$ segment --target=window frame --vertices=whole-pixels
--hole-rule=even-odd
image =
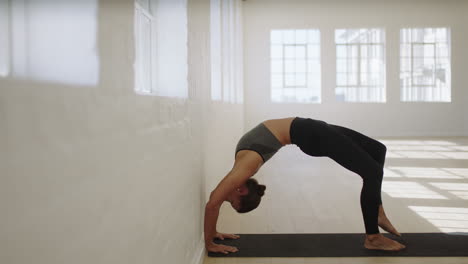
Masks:
[[[341,90],[345,91],[349,89],[355,90],[355,96],[358,100],[346,100],[346,92],[343,94],[344,98],[341,102],[350,103],[386,103],[386,90],[387,86],[386,84],[387,80],[386,75],[386,33],[384,28],[337,28],[334,30],[335,36],[336,64],[335,89],[335,100],[338,96],[337,91]],[[377,85],[363,84],[361,75],[365,73],[370,77],[372,72],[362,72],[362,62],[366,62],[369,67],[370,60],[362,56],[362,47],[379,47],[382,53],[380,58],[383,65],[381,72],[381,84]],[[381,42],[370,41],[364,42],[351,42],[347,40],[346,43],[337,43],[337,30],[364,30],[368,32],[372,30],[379,30],[382,38]],[[347,66],[355,59],[357,64],[355,73],[351,72],[347,69],[346,72],[338,72],[338,60],[344,60]],[[338,57],[338,47],[347,47],[347,54],[348,52],[348,47],[357,47],[357,53],[355,58],[349,56],[343,57]],[[346,86],[338,83],[338,76],[342,74],[346,75]],[[380,94],[378,100],[369,100],[371,91]],[[355,84],[350,84],[349,78],[351,73],[356,75],[356,80]],[[364,101],[360,100],[363,89],[367,90],[367,99]]]
[[[450,27],[415,27],[413,28],[408,27],[400,29],[399,43],[400,47],[400,54],[399,58],[400,62],[400,102],[406,102],[433,103],[450,103],[452,99],[451,68],[451,31]],[[418,77],[415,70],[415,59],[433,59],[433,64],[431,77],[431,84],[422,83],[420,84],[416,83],[417,77]],[[445,30],[445,39],[441,41],[434,37],[433,41],[429,41],[425,40],[421,41],[412,41],[415,37],[415,32],[424,32],[427,30],[432,30],[433,32],[441,29]],[[414,57],[415,46],[421,46],[423,51],[427,45],[433,46],[433,56],[424,56]],[[443,69],[448,71],[448,84],[438,87],[437,84],[437,73],[438,69]],[[446,45],[447,56],[442,56],[438,55],[438,45]],[[448,64],[447,68],[443,67],[439,68],[437,65],[446,58]],[[403,70],[403,62],[409,63],[410,69]],[[402,80],[409,78],[411,78],[409,85],[405,86]],[[403,34],[409,34],[410,40],[403,41]],[[433,94],[427,100],[427,93]],[[404,52],[409,53],[403,56]],[[402,76],[406,76],[407,78],[402,77]]]
[[[309,87],[308,84],[308,68],[309,66],[307,62],[308,54],[307,49],[307,45],[309,44],[284,44],[283,42],[282,47],[283,51],[282,64],[283,68],[282,72],[283,82],[283,88],[298,89],[306,89]],[[286,52],[286,47],[294,47],[295,52],[298,46],[303,46],[304,48],[304,60],[306,61],[305,66],[305,72],[300,72],[300,74],[304,74],[305,76],[305,82],[303,86],[299,85],[297,85],[297,79],[295,79],[295,85],[288,85],[286,82],[286,76],[289,72],[286,72],[286,60],[290,60],[292,59],[287,59],[284,55]],[[296,64],[297,58],[295,53],[294,61],[293,59],[295,65]],[[295,69],[294,74],[295,75],[298,73]]]
[[[411,79],[412,77],[411,84],[413,86],[426,87],[430,87],[434,88],[435,84],[436,84],[435,79],[435,65],[437,64],[436,47],[436,43],[424,42],[412,42],[411,45]],[[414,69],[415,59],[423,59],[430,58],[425,56],[421,57],[416,57],[413,55],[415,46],[422,46],[424,50],[425,45],[429,45],[433,46],[434,52],[434,56],[432,57],[434,61],[434,66],[432,70],[432,81],[430,85],[422,84],[416,84],[415,81],[416,78],[413,76],[415,76]]]
[[[155,20],[154,15],[141,4],[139,0],[135,0],[135,17],[134,21],[135,25],[135,58],[134,69],[135,73],[134,76],[135,80],[134,89],[135,93],[142,95],[157,95],[158,91],[156,83],[157,65],[154,61],[156,50],[156,45],[154,29],[155,27]],[[141,28],[141,16],[138,16],[138,12],[149,20],[149,35],[148,39],[149,43],[149,50],[147,56],[141,56],[143,57],[147,57],[149,61],[149,68],[147,77],[137,78],[138,75],[145,75],[144,64],[142,60],[138,66],[138,58],[145,53],[143,49],[144,44],[141,37],[142,33]],[[145,78],[149,78],[149,84],[141,85]],[[148,9],[151,9],[151,1],[148,1]],[[143,89],[144,86],[148,86],[148,89]],[[142,54],[137,54],[140,52]]]
[[[4,7],[3,11],[2,9],[4,24],[5,29],[0,29],[0,34],[5,36],[0,38],[0,42],[1,40],[5,46],[4,49],[4,54],[0,54],[0,78],[7,78],[11,75],[12,68],[11,54],[12,36],[11,22],[12,12],[11,0],[5,0],[1,2]],[[2,69],[3,66],[3,71]]]
[[[270,100],[274,103],[294,103],[319,104],[323,101],[322,84],[322,77],[321,32],[319,28],[280,28],[269,30],[269,61],[270,65],[269,72],[269,80]],[[296,68],[298,60],[304,60],[304,71],[297,72]],[[285,55],[287,47],[294,47],[294,55],[290,57]],[[297,40],[297,31],[305,31],[305,39]],[[301,57],[296,56],[296,47],[303,47],[304,51]],[[290,72],[286,70],[286,62],[294,64],[294,71]],[[285,40],[285,34],[293,34],[295,40]],[[294,75],[294,82],[289,84],[287,79],[289,75]],[[273,40],[274,34],[281,34],[281,40]],[[278,56],[273,55],[273,48],[277,50],[282,55]],[[316,76],[317,83],[311,83],[311,77]],[[296,77],[298,74],[303,75],[303,79],[299,81]],[[274,63],[281,63],[281,65],[274,70]],[[316,68],[314,65],[318,65],[317,70]]]

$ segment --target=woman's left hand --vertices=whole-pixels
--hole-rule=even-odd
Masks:
[[[240,236],[233,234],[228,234],[220,233],[216,232],[215,238],[217,238],[221,240],[224,240],[225,238],[232,239],[238,239]]]

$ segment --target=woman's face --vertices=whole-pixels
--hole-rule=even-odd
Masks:
[[[229,202],[230,202],[232,207],[237,211],[240,209],[241,205],[241,196],[246,195],[248,194],[248,190],[245,185],[242,186],[236,189],[232,198]]]
[[[237,196],[230,201],[230,203],[234,210],[238,211],[240,208],[240,196],[241,195]]]

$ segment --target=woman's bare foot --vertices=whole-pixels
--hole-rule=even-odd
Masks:
[[[397,236],[401,236],[401,235],[391,223],[388,218],[387,218],[383,209],[382,205],[380,205],[379,209],[378,224],[382,229],[388,232]]]
[[[372,234],[370,235],[366,235],[366,237],[364,245],[365,248],[373,250],[395,251],[399,251],[405,248],[405,246],[394,240],[387,238],[381,234]]]

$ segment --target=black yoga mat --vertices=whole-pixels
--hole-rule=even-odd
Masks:
[[[365,234],[344,233],[346,234],[239,234],[241,238],[234,240],[216,240],[214,242],[237,247],[239,251],[234,253],[230,253],[226,255],[221,253],[207,253],[212,257],[364,257],[368,256],[423,257],[431,257],[468,256],[468,233],[404,233],[401,238],[386,234],[384,235],[406,245],[407,248],[398,252],[388,252],[373,250],[368,250],[363,247],[363,243],[365,238]]]

